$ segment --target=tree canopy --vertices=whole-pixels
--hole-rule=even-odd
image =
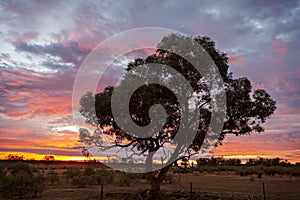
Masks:
[[[163,84],[154,84],[146,82],[148,77],[154,78],[163,83],[170,83],[179,79],[175,77],[170,77],[168,73],[159,73],[151,69],[151,64],[167,65],[178,72],[187,80],[193,91],[192,93],[187,89],[185,83],[179,82],[171,83],[177,87],[174,89],[177,93],[183,93],[193,100],[192,106],[200,113],[196,134],[188,148],[189,155],[184,156],[186,160],[192,153],[200,150],[202,146],[210,124],[213,104],[212,92],[208,86],[208,78],[195,69],[194,65],[177,54],[164,49],[178,48],[169,45],[170,40],[174,41],[183,49],[188,50],[192,46],[186,46],[182,41],[189,39],[189,37],[179,37],[175,33],[164,38],[157,46],[155,53],[145,58],[137,58],[127,65],[125,78],[134,76],[139,66],[149,64],[149,70],[144,71],[145,80],[145,84],[134,91],[130,98],[129,111],[132,121],[139,126],[147,126],[151,120],[151,116],[155,116],[155,111],[149,109],[154,105],[160,104],[166,112],[166,118],[160,120],[164,123],[162,129],[156,132],[142,133],[138,135],[122,130],[115,121],[112,111],[112,105],[111,101],[114,90],[120,89],[118,85],[105,88],[103,92],[94,95],[90,92],[82,97],[80,103],[80,112],[85,118],[87,123],[97,127],[95,133],[101,133],[92,135],[87,130],[81,130],[80,136],[80,140],[85,143],[98,145],[100,148],[103,144],[98,140],[103,135],[113,136],[112,146],[123,148],[130,146],[130,145],[137,149],[139,154],[148,153],[149,160],[151,158],[151,152],[155,152],[174,139],[181,125],[186,125],[181,120],[186,116],[182,116],[183,110],[188,110],[188,103],[181,105],[179,100],[173,92]],[[223,127],[218,139],[219,143],[229,134],[241,135],[264,131],[262,126],[266,121],[274,112],[276,108],[276,103],[266,91],[262,89],[253,90],[250,80],[246,77],[236,78],[228,71],[229,67],[228,58],[226,54],[216,49],[215,42],[208,37],[199,37],[194,37],[193,41],[202,46],[212,59],[216,66],[223,81],[223,89],[226,95],[226,108],[225,119]],[[163,173],[159,174],[153,180],[159,181]],[[213,71],[209,74],[214,80]],[[122,100],[118,102],[122,105]],[[126,91],[122,94],[126,95]]]

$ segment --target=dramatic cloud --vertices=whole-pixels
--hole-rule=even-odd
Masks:
[[[0,1],[0,40],[1,44],[0,57],[0,139],[1,151],[18,151],[36,153],[55,153],[65,155],[77,155],[74,150],[69,149],[77,144],[77,135],[72,123],[72,90],[77,71],[84,59],[93,48],[102,41],[114,34],[133,28],[138,28],[148,26],[170,28],[191,36],[205,35],[211,37],[216,43],[218,49],[227,53],[231,70],[235,77],[244,76],[249,77],[253,84],[253,88],[265,88],[277,102],[278,109],[266,126],[266,134],[241,137],[229,137],[222,147],[218,147],[215,151],[215,155],[253,155],[278,156],[300,161],[299,150],[300,90],[299,52],[300,46],[300,1],[219,1],[215,2],[190,0],[184,1],[100,1],[42,1],[30,0],[28,1]],[[118,77],[123,73],[124,67],[131,59],[149,54],[151,50],[145,49],[138,52],[130,52],[115,59],[98,88],[100,91],[105,86],[116,82]],[[114,48],[119,48],[117,43]]]

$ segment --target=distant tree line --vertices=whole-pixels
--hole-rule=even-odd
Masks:
[[[213,157],[209,158],[200,158],[196,160],[198,165],[239,165],[241,164],[241,160],[239,159],[232,159],[216,158]]]
[[[285,160],[278,158],[273,158],[269,159],[265,158],[260,158],[258,159],[249,159],[249,161],[245,163],[247,164],[245,165],[256,166],[260,165],[267,166],[289,166],[293,165],[287,160]]]
[[[282,159],[278,158],[258,158],[256,159],[249,159],[245,164],[245,165],[250,166],[256,166],[260,165],[265,166],[291,166],[292,164],[287,160]],[[216,158],[213,157],[209,158],[200,158],[196,160],[198,166],[209,165],[241,165],[241,160],[239,159],[232,159]]]
[[[19,161],[26,160],[35,160],[34,158],[26,159],[24,155],[13,154],[9,154],[6,159],[9,160]],[[44,161],[55,161],[55,156],[51,155],[45,155],[43,158]]]
[[[19,156],[19,155],[10,154],[7,156],[7,160],[24,160],[24,156],[23,155]]]

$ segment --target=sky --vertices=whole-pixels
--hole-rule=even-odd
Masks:
[[[101,42],[115,34],[135,28],[150,27],[159,27],[173,29],[190,36],[209,36],[216,42],[216,46],[221,52],[226,52],[229,58],[230,71],[234,72],[234,77],[246,76],[251,80],[254,89],[262,88],[268,91],[277,102],[277,109],[272,117],[264,126],[266,132],[259,134],[255,134],[238,137],[232,136],[227,137],[221,146],[213,150],[212,156],[248,158],[264,157],[269,158],[278,157],[295,162],[300,162],[300,61],[299,53],[300,47],[300,1],[272,1],[268,0],[256,1],[185,1],[78,1],[74,0],[64,1],[39,1],[35,0],[13,1],[0,1],[0,159],[13,152],[36,158],[50,154],[62,159],[81,159],[81,151],[73,148],[78,146],[78,134],[72,120],[72,93],[74,81],[79,68],[85,57]]]

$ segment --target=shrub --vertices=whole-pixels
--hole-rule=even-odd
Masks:
[[[135,182],[136,184],[141,177],[141,174],[133,173],[121,173],[121,175],[119,179],[119,185],[122,186],[128,186],[132,183]]]
[[[162,200],[169,199],[168,194],[166,190],[160,190],[158,194],[158,200]]]
[[[257,178],[261,179],[263,174],[263,172],[262,171],[258,171],[257,174]]]
[[[94,169],[90,167],[86,167],[84,171],[83,170],[83,175],[86,176],[91,176],[95,175],[95,170]]]
[[[38,194],[42,194],[45,189],[46,189],[46,185],[47,179],[44,175],[40,174],[38,174],[38,175],[34,177],[32,182],[29,186],[30,188],[31,196],[35,198],[36,196],[37,198]]]
[[[115,176],[113,171],[109,170],[97,170],[93,176],[93,177],[95,181],[98,185],[103,184],[109,184],[113,183],[114,179]]]
[[[174,176],[171,174],[167,174],[164,179],[163,182],[166,184],[172,184],[174,181]]]
[[[28,165],[24,164],[15,164],[11,169],[9,175],[4,175],[1,180],[0,190],[0,194],[4,197],[8,198],[15,197],[21,198],[30,196],[31,197],[37,197],[38,194],[42,194],[45,188],[46,178],[42,175],[40,174],[36,176],[32,173],[32,169]]]
[[[129,186],[130,184],[130,179],[125,175],[124,175],[120,177],[118,185],[121,186]]]
[[[31,168],[33,173],[40,173],[42,171],[40,169],[36,167],[33,167]]]
[[[4,178],[6,174],[4,170],[3,166],[0,165],[0,182],[2,178]]]
[[[298,176],[299,178],[300,174],[300,167],[296,167],[291,170],[291,175],[294,176]]]
[[[47,176],[47,178],[51,185],[53,185],[59,183],[59,178],[58,173],[53,170],[49,170]]]
[[[240,171],[239,172],[239,173],[241,177],[245,176],[245,172],[242,170]]]
[[[76,176],[71,179],[71,184],[76,187],[82,188],[85,187],[91,183],[91,177],[80,175],[78,176]]]
[[[80,170],[76,168],[71,168],[67,169],[64,173],[65,174],[67,178],[72,179],[74,177],[82,175],[81,174]]]
[[[32,178],[34,177],[27,175],[29,174],[15,174],[17,175],[10,174],[10,175],[5,177],[2,181],[2,183],[0,191],[1,195],[5,197],[20,197],[25,196],[28,192],[29,194],[30,189],[29,187],[32,182]]]
[[[33,176],[33,172],[31,167],[29,165],[21,163],[17,163],[19,164],[15,164],[11,169],[10,174],[12,175],[25,174],[31,176]]]
[[[276,168],[271,166],[272,167],[266,167],[265,170],[266,175],[273,176],[276,174]]]

